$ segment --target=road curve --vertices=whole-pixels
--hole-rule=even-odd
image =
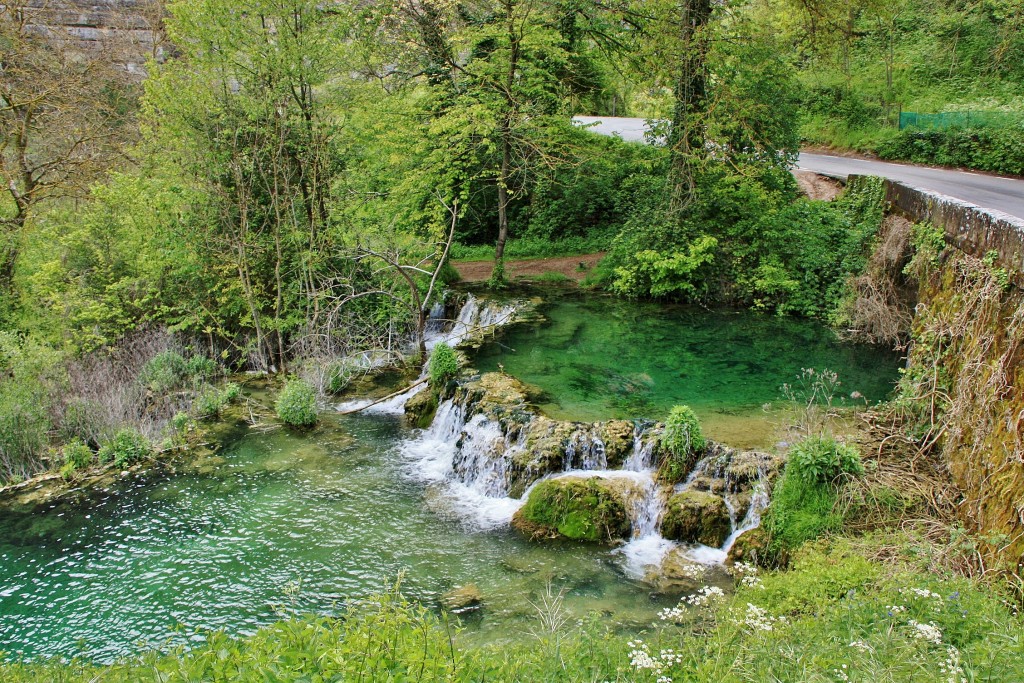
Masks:
[[[1024,180],[1020,179],[948,169],[808,153],[800,153],[796,168],[843,178],[851,174],[872,175],[884,177],[918,188],[943,194],[984,207],[1024,219]],[[616,117],[574,117],[573,121],[599,134],[616,135],[627,141],[643,142],[647,126],[644,119]]]

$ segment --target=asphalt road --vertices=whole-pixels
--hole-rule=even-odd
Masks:
[[[875,175],[902,182],[917,188],[929,190],[967,201],[982,207],[999,211],[1024,219],[1024,180],[979,173],[817,154],[801,153],[796,164],[797,168],[845,178],[849,174]],[[644,119],[613,117],[574,117],[574,121],[581,125],[588,125],[592,131],[606,135],[617,135],[627,141],[643,142],[646,125]]]

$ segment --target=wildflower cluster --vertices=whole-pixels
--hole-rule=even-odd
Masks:
[[[648,670],[657,675],[656,683],[672,683],[672,678],[664,673],[664,668],[683,663],[684,656],[671,649],[662,649],[656,657],[652,655],[648,646],[640,640],[636,640],[626,643],[630,648],[630,663],[635,670]]]
[[[702,580],[705,576],[707,572],[707,566],[695,563],[689,563],[679,567],[679,572],[686,577],[698,581]]]
[[[961,663],[960,651],[954,646],[951,645],[947,647],[947,658],[939,663],[939,669],[944,677],[944,683],[968,683]]]
[[[754,564],[743,562],[737,562],[729,569],[729,573],[735,577],[739,578],[741,585],[748,588],[764,588],[763,584],[758,574],[758,569]]]
[[[723,590],[716,586],[705,586],[697,591],[696,593],[681,599],[680,604],[685,603],[694,607],[702,607],[714,604],[716,602],[725,598],[725,594]]]
[[[747,608],[741,620],[736,623],[743,625],[755,631],[760,631],[769,632],[774,629],[774,625],[778,622],[785,622],[785,617],[771,617],[766,610],[751,603],[747,603]]]
[[[940,629],[932,622],[926,624],[911,619],[908,623],[912,630],[912,634],[916,639],[925,640],[934,644],[942,644],[942,634]]]
[[[905,589],[902,588],[898,590],[902,594],[907,593],[913,596],[928,599],[935,599],[940,601],[943,599],[941,595],[930,590],[913,587]]]

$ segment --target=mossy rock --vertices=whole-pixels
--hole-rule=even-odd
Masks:
[[[758,527],[745,532],[737,537],[728,553],[728,563],[745,562],[768,568],[780,568],[788,565],[789,557],[787,552],[773,548],[770,535],[765,529]]]
[[[672,496],[668,501],[662,523],[661,534],[672,540],[690,543],[699,543],[713,547],[720,547],[731,532],[731,523],[725,501],[719,496],[701,491],[688,490]]]
[[[430,426],[437,411],[438,405],[438,395],[435,391],[427,389],[419,392],[410,398],[406,403],[404,408],[406,420],[414,427],[424,429]]]
[[[471,381],[459,387],[456,393],[456,401],[466,407],[467,415],[482,414],[494,421],[501,423],[504,428],[526,425],[534,415],[527,398],[528,389],[516,379],[503,373],[485,373],[479,379]]]
[[[752,486],[760,479],[762,472],[767,479],[772,480],[779,471],[782,463],[781,459],[768,453],[753,451],[744,451],[733,454],[725,468],[725,477],[729,482],[730,490],[735,491]]]
[[[600,477],[573,477],[569,476],[540,482],[531,492],[526,503],[514,516],[512,526],[532,539],[557,538],[595,542],[607,542],[628,537],[630,530],[630,524],[621,492],[621,486]]]
[[[610,468],[618,468],[631,453],[634,445],[634,423],[624,420],[612,420],[598,425],[598,431],[599,437],[605,445],[607,461]]]
[[[531,484],[549,474],[563,471],[566,445],[575,428],[573,423],[557,421],[543,416],[538,416],[525,427],[524,449],[514,453],[509,464],[510,496],[520,497]]]

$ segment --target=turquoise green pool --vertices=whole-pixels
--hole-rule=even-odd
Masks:
[[[765,445],[773,421],[761,409],[766,402],[784,406],[780,385],[795,382],[803,368],[830,369],[839,374],[841,396],[848,404],[883,401],[893,389],[901,360],[899,355],[880,348],[840,342],[830,329],[816,322],[738,311],[634,302],[586,293],[565,293],[540,305],[547,322],[516,326],[479,350],[472,360],[480,372],[503,370],[542,391],[540,406],[551,417],[584,421],[639,417],[662,419],[674,404],[688,404],[696,410],[713,437],[737,446]],[[855,391],[865,398],[848,399]]]

